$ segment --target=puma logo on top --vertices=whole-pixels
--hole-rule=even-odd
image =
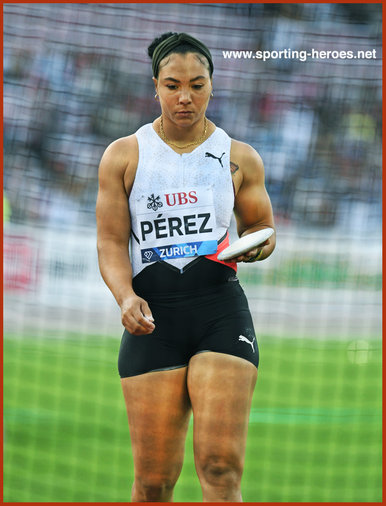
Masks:
[[[211,153],[207,152],[205,153],[205,157],[211,157],[218,160],[221,166],[222,167],[223,167],[222,158],[225,154],[225,152],[219,157],[216,156]]]
[[[249,339],[242,335],[239,336],[239,341],[243,341],[251,345],[253,353],[254,352],[255,352],[254,346],[254,342],[255,338],[253,338],[251,342]]]

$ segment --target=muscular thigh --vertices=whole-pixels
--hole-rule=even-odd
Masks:
[[[128,417],[134,461],[137,473],[169,474],[174,472],[178,473],[182,463],[185,441],[190,415],[190,403],[187,390],[186,379],[187,367],[174,370],[149,373],[121,379]]]
[[[205,306],[200,313],[197,343],[194,354],[206,351],[230,355],[241,358],[250,362],[256,367],[258,367],[259,361],[259,349],[255,334],[253,322],[246,297],[243,290],[238,282],[229,282],[220,287],[212,297],[208,297],[205,301]]]
[[[186,367],[190,358],[187,353],[186,348],[186,337],[184,332],[184,321],[180,311],[177,311],[172,305],[168,306],[150,302],[149,305],[155,321],[156,328],[150,335],[132,335],[125,329],[122,337],[118,361],[118,367],[121,378],[139,375],[155,371]]]
[[[243,460],[247,433],[250,408],[253,392],[257,376],[257,368],[247,360],[227,354],[207,352],[196,355],[190,360],[188,378],[188,387],[194,415],[194,442],[196,458],[200,459],[206,454],[218,455],[222,453],[237,456]]]

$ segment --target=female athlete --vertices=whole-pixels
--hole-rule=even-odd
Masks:
[[[228,227],[234,211],[239,237],[274,225],[271,203],[264,184],[264,170],[261,158],[251,146],[231,138],[205,116],[212,93],[213,62],[210,51],[203,43],[187,34],[166,33],[154,40],[147,50],[151,58],[156,96],[160,103],[161,115],[151,124],[143,125],[135,134],[115,140],[106,150],[100,163],[97,208],[98,252],[101,274],[121,308],[122,322],[125,328],[120,347],[118,365],[128,417],[135,471],[131,501],[172,501],[174,487],[182,468],[186,436],[190,417],[193,412],[194,459],[204,501],[242,501],[240,485],[243,470],[250,406],[257,375],[258,348],[247,300],[236,276],[237,263],[261,261],[271,254],[275,246],[274,235],[261,246],[227,262],[219,261],[217,256],[229,243]]]

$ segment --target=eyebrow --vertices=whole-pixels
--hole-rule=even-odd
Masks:
[[[201,79],[205,79],[205,76],[200,75],[190,80],[190,82],[191,82]],[[180,81],[174,78],[170,77],[166,77],[166,78],[163,79],[166,80],[170,80],[174,82],[179,83]]]

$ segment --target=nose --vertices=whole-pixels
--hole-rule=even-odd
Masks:
[[[191,101],[190,91],[186,89],[185,90],[181,90],[179,97],[179,102],[183,104],[190,103]]]

